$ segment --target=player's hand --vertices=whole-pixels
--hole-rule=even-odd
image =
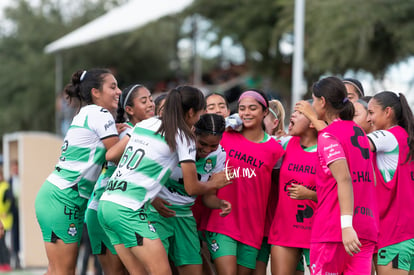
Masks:
[[[359,240],[357,235],[353,227],[347,227],[342,229],[342,239],[346,252],[351,256],[352,256],[357,253],[360,252],[360,248],[362,245]]]
[[[308,191],[310,190],[302,185],[295,184],[291,183],[293,184],[289,187],[288,188],[290,198],[300,200],[309,199],[308,196]]]
[[[125,123],[116,123],[116,126],[118,134],[122,134],[121,133],[128,128],[132,128],[130,126]]]
[[[232,183],[233,182],[229,179],[228,178],[226,174],[226,171],[221,171],[221,172],[213,174],[210,178],[209,181],[213,181],[216,188],[217,189],[219,189]]]
[[[172,204],[162,198],[156,197],[152,202],[153,207],[157,210],[160,215],[166,218],[172,217],[176,215],[176,211],[172,210],[165,206],[167,205],[169,206]]]
[[[227,216],[230,213],[232,208],[231,203],[225,200],[221,200],[220,205],[221,212],[218,214],[222,217],[223,217]]]
[[[314,110],[309,102],[304,100],[302,100],[298,102],[295,104],[294,110],[304,114],[307,118],[314,117],[316,117],[316,114]]]

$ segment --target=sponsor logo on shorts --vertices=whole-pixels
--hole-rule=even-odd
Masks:
[[[380,249],[379,253],[378,251],[378,255],[379,255],[381,259],[385,259],[386,257],[386,252],[388,252],[384,249]]]
[[[211,246],[211,250],[214,252],[217,252],[219,250],[219,246],[217,242],[215,241],[217,240],[212,240],[212,242],[210,246]]]
[[[319,274],[328,275],[338,275],[341,273],[337,272],[333,272],[325,271],[324,273],[320,270],[315,270],[317,269],[316,264],[312,264],[310,267],[311,271],[311,274],[314,275],[318,274],[319,275]]]
[[[148,224],[149,229],[150,231],[155,233],[156,231],[155,227],[151,224]]]
[[[69,226],[68,231],[67,231],[69,235],[71,235],[73,238],[76,234],[77,236],[77,229],[74,223],[71,223]]]
[[[315,272],[316,264],[312,264],[310,268],[311,270],[311,274],[315,274]]]

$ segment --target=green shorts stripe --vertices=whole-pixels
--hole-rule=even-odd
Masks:
[[[310,249],[307,249],[303,248],[302,251],[300,258],[300,259],[296,268],[297,271],[301,271],[304,272],[305,270],[304,264],[307,264],[305,265],[310,266]]]

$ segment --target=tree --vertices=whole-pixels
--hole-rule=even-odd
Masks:
[[[401,0],[370,0],[366,1],[352,0],[313,0],[306,1],[305,52],[305,77],[310,84],[326,73],[342,75],[351,70],[369,72],[377,78],[381,78],[390,66],[412,56],[414,44],[412,34],[414,30],[413,18],[414,2]],[[252,70],[262,74],[267,74],[273,79],[273,85],[287,84],[282,88],[284,97],[290,94],[290,57],[282,57],[278,45],[284,33],[293,33],[294,11],[294,1],[290,0],[231,0],[225,1],[203,0],[196,0],[188,12],[201,14],[212,22],[212,31],[219,33],[218,37],[230,36],[246,50],[246,61],[250,64]]]
[[[368,72],[381,79],[390,66],[411,56],[413,52],[413,38],[411,34],[414,30],[413,25],[414,20],[411,15],[414,10],[414,2],[399,0],[372,0],[368,1],[344,0],[328,1],[317,0],[306,2],[306,35],[305,58],[308,65],[307,70],[309,75],[319,75],[328,72],[341,75],[345,74],[348,70]],[[285,15],[291,14],[292,5],[286,5]],[[291,15],[283,18],[288,21],[293,20]]]
[[[44,54],[44,47],[51,42],[103,14],[107,10],[127,0],[99,0],[93,1],[85,0],[79,1],[75,4],[68,0],[44,0],[37,6],[33,7],[29,5],[27,0],[18,0],[15,6],[8,8],[5,15],[11,27],[0,31],[0,58],[2,65],[0,69],[0,85],[4,88],[0,96],[0,137],[6,132],[35,130],[55,132],[55,72],[54,55]],[[174,71],[169,67],[169,63],[174,57],[180,21],[172,17],[166,17],[159,21],[127,34],[114,36],[91,44],[60,52],[64,64],[63,73],[63,83],[69,83],[73,71],[95,67],[104,67],[112,69],[118,78],[120,87],[124,87],[134,82],[145,84],[151,87],[158,80],[174,75]]]
[[[0,40],[0,58],[2,65],[0,69],[0,86],[4,88],[0,94],[0,136],[8,132],[23,130],[31,130],[54,131],[55,127],[54,117],[55,107],[54,76],[54,63],[53,56],[45,55],[43,51],[46,45],[60,36],[81,25],[104,12],[102,1],[96,2],[93,6],[90,1],[79,2],[85,14],[70,15],[67,9],[61,9],[62,1],[43,0],[39,6],[33,7],[29,5],[27,1],[19,0],[14,7],[8,8],[5,13],[8,29],[2,29]],[[73,58],[70,62],[76,62],[77,58]],[[107,1],[104,3],[112,3],[115,1]]]
[[[235,43],[242,46],[245,52],[245,59],[250,69],[251,75],[259,79],[264,79],[263,83],[270,83],[267,88],[274,96],[281,96],[288,99],[290,93],[291,73],[291,64],[289,58],[288,59],[279,52],[278,43],[284,33],[276,33],[275,30],[279,27],[282,12],[284,8],[278,1],[270,0],[253,1],[245,0],[211,1],[205,0],[196,0],[188,11],[189,14],[196,13],[211,21],[212,26],[211,31],[217,33],[217,44],[220,44],[223,37],[231,37]],[[255,88],[266,88],[262,85]]]

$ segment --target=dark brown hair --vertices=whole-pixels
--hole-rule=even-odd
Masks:
[[[311,89],[314,96],[319,98],[324,97],[329,109],[333,112],[340,115],[338,116],[344,120],[352,120],[354,116],[354,108],[353,104],[348,100],[346,88],[342,81],[339,78],[331,76],[322,79],[314,83]]]
[[[194,135],[190,128],[185,121],[185,116],[191,108],[195,112],[205,109],[205,101],[203,93],[198,89],[192,86],[184,86],[180,86],[174,89],[170,90],[166,99],[164,106],[164,113],[161,119],[162,122],[160,127],[156,133],[158,134],[164,135],[166,142],[172,151],[176,151],[176,143],[175,138],[178,130],[181,129],[181,138],[185,137],[187,141],[194,138]]]
[[[85,105],[93,104],[92,96],[91,91],[94,88],[101,90],[104,82],[104,78],[107,74],[111,74],[111,71],[107,69],[98,69],[83,70],[79,70],[72,74],[71,82],[66,85],[64,89],[64,93],[66,94],[66,98],[71,104],[75,99],[75,103],[79,108]]]
[[[396,93],[388,91],[384,91],[374,95],[372,98],[381,106],[383,110],[388,107],[392,108],[394,112],[395,116],[395,120],[397,121],[398,125],[402,127],[407,131],[408,135],[408,140],[409,152],[406,159],[406,162],[413,160],[414,154],[414,117],[411,109],[407,101],[405,96],[400,92],[398,96]]]

